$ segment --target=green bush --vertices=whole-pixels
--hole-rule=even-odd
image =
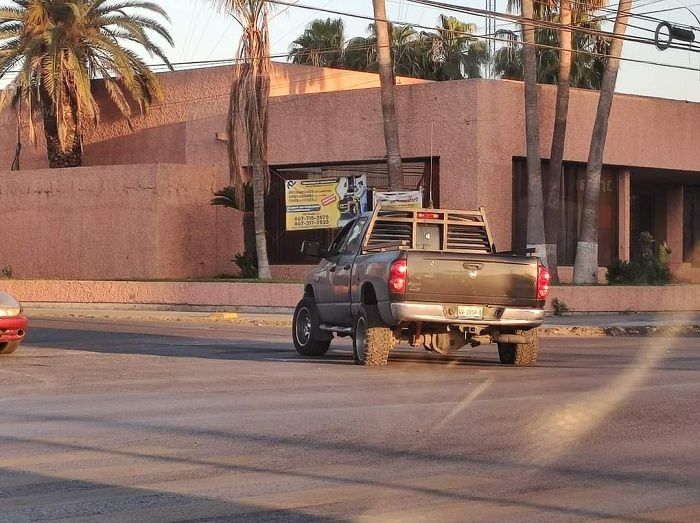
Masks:
[[[568,312],[569,312],[569,309],[565,302],[556,297],[553,298],[551,303],[554,316],[562,316]]]
[[[235,277],[242,279],[254,279],[258,278],[258,273],[257,258],[254,253],[249,253],[247,252],[243,254],[236,254],[233,261],[239,269],[239,274]]]
[[[669,283],[670,279],[670,271],[667,265],[660,262],[656,258],[652,258],[638,262],[626,262],[619,260],[614,260],[607,268],[607,273],[606,277],[609,285],[664,285]]]

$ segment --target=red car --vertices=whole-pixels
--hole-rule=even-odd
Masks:
[[[23,310],[19,302],[9,294],[0,292],[0,355],[10,354],[16,351],[26,334],[28,322],[26,317],[22,315]]]

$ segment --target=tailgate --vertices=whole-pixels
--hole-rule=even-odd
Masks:
[[[441,303],[445,304],[506,305],[524,307],[537,307],[536,291],[538,259],[533,257],[526,257],[449,253],[422,251],[407,251],[407,291],[405,297],[406,301]]]

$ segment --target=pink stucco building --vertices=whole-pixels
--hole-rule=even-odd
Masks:
[[[230,68],[209,68],[162,75],[168,98],[148,115],[125,121],[105,105],[101,126],[85,138],[85,168],[49,172],[41,143],[36,150],[24,141],[19,172],[0,172],[0,200],[3,210],[0,266],[13,265],[16,276],[44,278],[162,278],[207,277],[235,270],[230,258],[242,249],[241,213],[208,205],[213,191],[227,184],[225,120]],[[435,83],[400,78],[397,94],[402,153],[406,161],[405,187],[433,186],[436,203],[445,207],[468,208],[486,206],[498,247],[503,249],[523,244],[525,207],[523,86],[519,82],[475,80]],[[700,117],[700,104],[618,94],[613,105],[605,157],[600,216],[601,266],[615,258],[628,259],[638,254],[640,232],[648,231],[672,247],[671,265],[677,279],[700,282],[700,152],[694,132]],[[278,276],[295,276],[307,269],[296,251],[303,238],[328,238],[328,232],[285,232],[282,180],[366,173],[371,187],[385,187],[384,146],[377,77],[373,74],[278,64],[274,68],[270,130],[270,163],[273,167],[273,181],[267,208],[271,261]],[[572,265],[583,192],[583,177],[597,101],[596,92],[572,91],[563,180],[563,222],[560,263]],[[12,110],[0,115],[0,169],[10,168],[15,152],[17,120]],[[555,87],[541,86],[541,157],[548,157],[553,120]]]

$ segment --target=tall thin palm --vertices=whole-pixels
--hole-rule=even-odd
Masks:
[[[142,111],[162,98],[162,90],[157,77],[133,49],[134,45],[169,64],[163,50],[152,38],[156,35],[172,46],[173,42],[168,30],[152,14],[168,20],[166,12],[155,3],[139,0],[13,0],[11,5],[0,7],[0,79],[14,68],[19,68],[19,74],[13,84],[13,96],[5,98],[5,104],[22,100],[30,113],[41,113],[50,168],[82,165],[82,137],[86,127],[99,123],[100,108],[93,94],[93,79],[102,79],[112,101],[125,116],[132,116],[132,102]],[[31,115],[28,120],[33,141],[37,137]]]
[[[342,19],[327,18],[314,20],[308,25],[303,34],[293,41],[290,47],[289,58],[293,63],[310,65],[318,67],[342,67],[344,63],[345,29]]]
[[[402,163],[399,140],[399,132],[396,112],[395,93],[395,80],[392,62],[390,37],[386,14],[385,0],[373,0],[375,20],[377,31],[378,60],[380,81],[380,92],[385,140],[388,175],[388,189],[394,191],[404,189]]]
[[[271,67],[269,33],[269,3],[264,0],[208,0],[222,10],[229,13],[239,24],[243,30],[236,57],[238,64],[234,69],[227,122],[229,162],[231,184],[235,189],[238,199],[243,202],[245,178],[238,152],[238,146],[240,142],[239,129],[243,129],[253,188],[256,254],[258,262],[258,274],[260,279],[270,279],[271,275],[268,258],[265,222],[265,198],[269,183],[270,174],[267,157],[268,139],[270,76]]]
[[[541,167],[539,129],[539,111],[537,85],[537,63],[534,20],[534,0],[521,0],[521,10],[524,21],[522,25],[524,47],[523,52],[524,90],[527,172],[527,195],[528,201],[527,224],[527,246],[535,249],[536,254],[541,260],[546,262],[543,199]]]
[[[605,0],[589,0],[575,3],[571,0],[558,0],[560,27],[559,31],[560,53],[554,124],[549,168],[544,178],[545,197],[544,216],[548,264],[553,283],[558,283],[558,246],[561,223],[561,196],[560,191],[569,102],[569,97],[572,74],[572,19],[576,17],[580,21],[585,21],[590,13],[604,6]]]
[[[633,0],[620,0],[613,30],[613,38],[610,54],[604,74],[588,157],[581,224],[574,268],[574,283],[597,283],[598,257],[598,218],[600,191],[600,182],[608,124],[618,72],[623,42],[621,37],[625,35]]]

